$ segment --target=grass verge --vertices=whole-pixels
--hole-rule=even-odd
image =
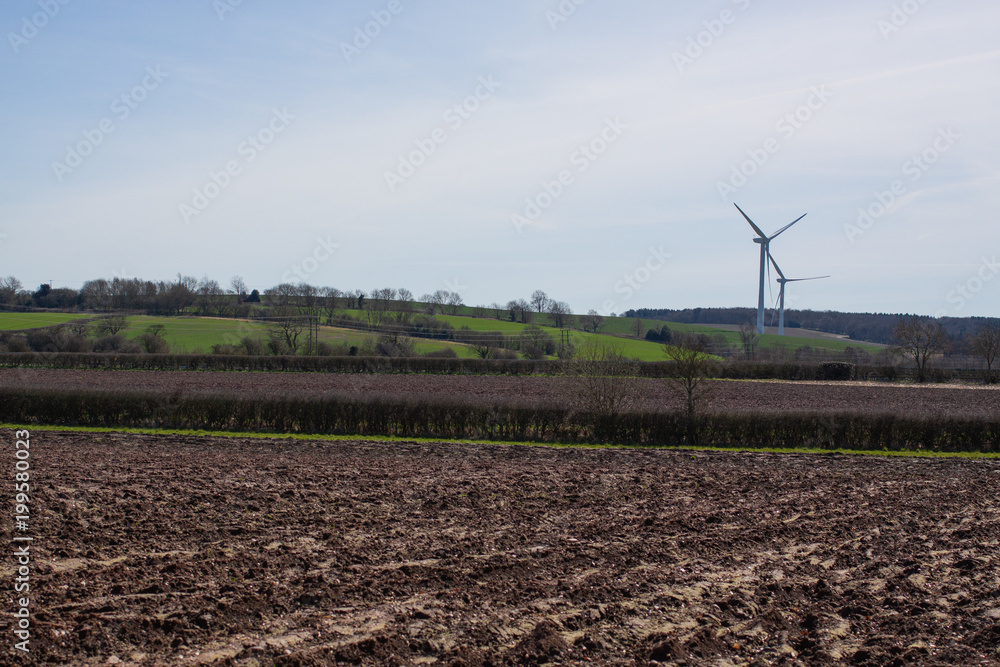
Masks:
[[[543,447],[561,449],[599,449],[761,453],[858,456],[923,458],[1000,459],[1000,453],[963,452],[901,451],[801,448],[746,447],[717,447],[681,445],[628,445],[604,443],[558,443],[523,441],[483,440],[363,435],[350,435],[242,432],[175,429],[93,427],[0,423],[0,429],[52,432],[87,433],[120,433],[149,435],[239,438],[266,440],[318,441],[329,442],[341,441],[431,443]]]

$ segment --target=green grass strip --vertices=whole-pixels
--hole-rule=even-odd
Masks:
[[[544,447],[562,449],[663,450],[670,451],[725,452],[860,456],[879,457],[988,459],[1000,459],[1000,453],[860,450],[837,449],[745,447],[738,446],[728,447],[649,445],[630,445],[591,443],[554,443],[525,441],[478,440],[416,437],[281,433],[239,432],[174,429],[126,428],[35,425],[23,425],[0,423],[0,429],[52,432],[93,433],[117,433],[151,435],[167,435],[270,440],[320,441],[328,442],[347,441],[399,443],[489,445]]]

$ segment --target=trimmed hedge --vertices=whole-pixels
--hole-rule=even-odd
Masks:
[[[0,367],[84,369],[295,372],[362,373],[410,373],[500,375],[560,375],[566,370],[565,362],[558,360],[507,360],[416,357],[412,358],[368,357],[273,356],[162,354],[66,353],[0,353]],[[883,380],[916,379],[916,370],[909,368],[838,364],[835,372],[829,364],[813,364],[730,361],[717,365],[716,377],[722,379],[839,380]],[[955,379],[982,380],[982,371],[977,369],[930,369],[927,374],[936,383]],[[673,361],[657,362],[636,362],[638,376],[657,378],[670,377],[674,371]]]
[[[282,433],[330,434],[568,443],[602,442],[610,444],[727,446],[901,451],[1000,452],[1000,421],[974,418],[921,419],[872,414],[782,414],[736,413],[702,416],[691,424],[682,413],[630,413],[603,417],[560,407],[538,407],[449,401],[362,399],[349,395],[321,398],[310,396],[252,397],[223,394],[173,395],[133,392],[0,389],[0,421],[9,423],[107,427],[134,427]]]

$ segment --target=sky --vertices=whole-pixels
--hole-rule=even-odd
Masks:
[[[787,286],[786,308],[995,317],[1000,309],[1000,123],[1000,5],[982,0],[850,0],[834,3],[746,0],[678,2],[576,0],[275,2],[255,0],[33,0],[9,0],[0,5],[0,148],[0,276],[15,275],[31,290],[43,283],[76,288],[93,278],[207,276],[227,285],[235,274],[259,290],[287,281],[347,289],[407,288],[417,296],[439,290],[458,291],[468,306],[508,302],[540,289],[578,312],[622,313],[627,309],[756,306],[760,249],[735,202],[768,234],[806,214],[770,246],[786,278],[831,277]],[[772,270],[766,300],[778,296]]]

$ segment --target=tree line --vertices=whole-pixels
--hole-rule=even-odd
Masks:
[[[800,328],[811,329],[845,336],[852,340],[863,341],[889,345],[895,342],[895,329],[899,320],[918,316],[905,313],[868,313],[785,309],[786,328]],[[711,325],[715,324],[740,325],[756,319],[756,310],[752,308],[701,308],[679,309],[652,309],[644,308],[626,311],[625,317],[637,317],[683,323]],[[936,319],[950,340],[955,341],[977,331],[988,318],[976,317],[944,317]]]
[[[379,288],[368,291],[358,289],[348,290],[302,283],[281,283],[261,291],[250,288],[241,276],[234,276],[226,287],[207,276],[200,279],[179,274],[175,281],[156,281],[133,278],[96,279],[85,282],[80,289],[58,288],[43,284],[33,291],[25,289],[21,281],[14,276],[0,277],[0,306],[9,309],[35,308],[105,312],[129,312],[153,315],[175,315],[186,313],[223,317],[240,317],[252,313],[254,307],[282,308],[289,307],[321,314],[331,321],[338,309],[363,310],[371,324],[376,325],[391,311],[423,309],[429,314],[456,314],[466,305],[460,293],[446,290],[424,294],[419,299],[407,288]],[[476,306],[476,314],[528,324],[543,316],[558,327],[567,325],[573,317],[570,306],[565,302],[550,298],[543,290],[536,290],[529,299],[513,299],[502,305],[498,303]],[[603,319],[593,310],[583,320],[584,325],[593,329],[599,328]]]

